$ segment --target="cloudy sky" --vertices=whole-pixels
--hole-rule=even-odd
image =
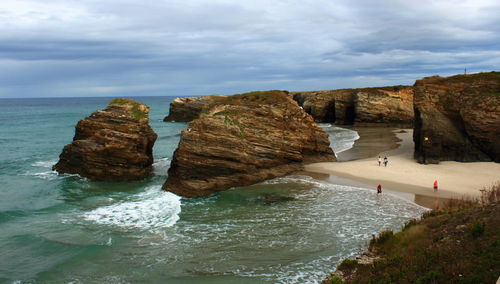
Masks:
[[[416,78],[437,74],[444,76],[460,73],[466,68],[470,72],[500,70],[500,0],[422,0],[418,1],[400,0],[264,0],[239,1],[217,0],[0,0],[0,98],[13,97],[116,96],[168,95],[175,96],[226,94],[268,89],[309,90],[404,84],[413,84]]]

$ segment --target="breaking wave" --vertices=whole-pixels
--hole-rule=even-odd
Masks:
[[[330,146],[335,153],[339,153],[347,150],[352,148],[356,140],[360,138],[357,131],[352,130],[335,126],[331,124],[328,128],[322,128],[329,134]]]
[[[155,160],[153,164],[153,172],[155,175],[166,176],[171,162],[169,158],[164,158],[156,160]]]
[[[38,161],[31,164],[31,166],[36,167],[53,168],[51,167],[57,163],[57,160],[51,160],[49,161]]]
[[[83,215],[85,220],[97,223],[103,225],[110,225],[125,228],[133,228],[137,229],[148,230],[173,226],[179,219],[179,214],[181,211],[181,197],[169,192],[161,190],[159,186],[151,186],[141,193],[130,197],[129,200],[123,201],[116,204],[106,206],[95,209]]]

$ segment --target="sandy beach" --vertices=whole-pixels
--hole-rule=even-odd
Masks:
[[[476,197],[480,195],[482,189],[487,188],[500,181],[500,163],[486,162],[464,163],[447,161],[439,164],[425,165],[415,162],[413,158],[413,150],[412,129],[394,130],[395,135],[400,141],[394,140],[394,135],[387,135],[386,129],[363,129],[359,133],[361,138],[357,141],[352,149],[338,155],[343,158],[338,162],[307,164],[304,169],[308,172],[327,174],[330,180],[347,184],[369,187],[375,189],[378,184],[382,185],[383,189],[403,193],[408,193],[414,195],[414,201],[418,203],[428,203],[433,200],[468,197]],[[379,154],[382,158],[387,155],[389,162],[387,167],[379,166],[377,160]],[[437,192],[433,190],[433,184],[436,179],[440,185]],[[361,150],[364,156],[369,158],[355,159]],[[381,138],[372,132],[379,132],[384,133]]]

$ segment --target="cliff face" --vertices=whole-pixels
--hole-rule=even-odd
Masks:
[[[60,161],[52,168],[60,173],[78,174],[93,180],[108,181],[119,181],[143,179],[151,173],[153,160],[152,149],[157,136],[148,123],[149,108],[131,99],[113,99],[106,109],[94,112],[88,117],[78,122],[72,143],[65,146],[60,156]]]
[[[499,141],[500,133],[500,72],[492,72],[467,75],[460,75],[444,78],[437,76],[416,80],[414,101],[415,111],[415,128],[414,132],[415,152],[415,158],[422,163],[438,163],[439,161],[450,160],[465,162],[482,161],[488,161],[493,160],[500,163],[500,145]]]
[[[316,122],[334,122],[338,124],[353,124],[354,120],[354,96],[351,90],[325,90],[323,91],[299,92],[293,92],[291,93],[294,99],[302,106],[304,110],[312,116]]]
[[[393,87],[367,88],[359,89],[347,89],[323,91],[301,92],[293,92],[292,94],[295,100],[303,107],[305,111],[312,115],[315,121],[320,122],[333,122],[346,125],[350,124],[367,125],[365,124],[375,125],[379,124],[386,125],[398,125],[405,126],[412,125],[413,119],[413,91],[412,87],[402,86],[395,86]]]
[[[212,96],[195,97],[177,98],[173,100],[170,104],[170,108],[168,116],[164,118],[164,121],[189,122],[199,117],[199,115],[204,107],[218,100],[225,98],[225,96],[217,95],[210,95]]]
[[[178,148],[175,152],[163,189],[187,197],[194,197],[206,195],[236,186],[244,186],[285,175],[302,168],[302,162],[334,161],[336,157],[329,146],[328,135],[317,126],[311,117],[300,108],[287,93],[279,91],[249,93],[228,97],[202,114],[200,118],[191,122],[186,130],[182,132]]]
[[[414,93],[412,87],[397,87],[393,88],[369,89],[366,91],[361,91],[356,93],[354,98],[355,112],[355,124],[368,124],[379,123],[393,125],[412,125],[414,116],[413,103],[413,97]]]

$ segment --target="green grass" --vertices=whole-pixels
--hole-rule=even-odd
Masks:
[[[339,265],[338,269],[344,271],[351,271],[355,269],[358,263],[357,260],[353,259],[344,259],[340,265]]]
[[[269,105],[290,102],[291,99],[286,92],[277,90],[272,90],[268,91],[258,91],[240,94],[237,94],[230,96],[218,98],[213,98],[212,102],[203,108],[199,116],[203,115],[208,114],[212,108],[221,105],[237,105],[250,106]],[[223,115],[219,112],[213,115]]]
[[[341,278],[337,276],[332,276],[334,277],[330,278],[330,284],[342,284],[344,283]]]
[[[483,80],[500,80],[500,72],[493,71],[491,72],[485,72],[470,74],[464,75],[466,74],[460,74],[447,77],[433,76],[423,78],[430,82],[438,83],[438,82],[454,84],[452,83],[467,83],[469,84],[473,82],[477,82]]]
[[[471,236],[472,234],[473,239],[476,239],[481,236],[484,235],[485,229],[485,223],[483,222],[477,222],[473,224],[472,224],[470,228]]]
[[[236,127],[238,130],[238,137],[243,140],[247,138],[245,137],[244,132],[244,127],[237,119],[233,119],[230,115],[228,111],[224,116],[224,120],[225,124],[231,125]]]
[[[269,91],[259,91],[233,95],[219,100],[214,104],[221,105],[223,104],[228,105],[238,105],[240,104],[247,105],[277,104],[280,103],[289,102],[290,100],[289,96],[285,92],[277,90],[273,90]]]
[[[126,98],[116,98],[112,100],[111,100],[109,104],[107,105],[115,105],[122,106],[129,105],[131,106],[130,111],[132,117],[138,120],[144,119],[148,117],[148,113],[143,111],[141,111],[140,107],[142,104],[132,99]]]
[[[500,91],[495,92],[493,91],[491,92],[486,92],[485,95],[491,96],[495,96],[500,97]]]

